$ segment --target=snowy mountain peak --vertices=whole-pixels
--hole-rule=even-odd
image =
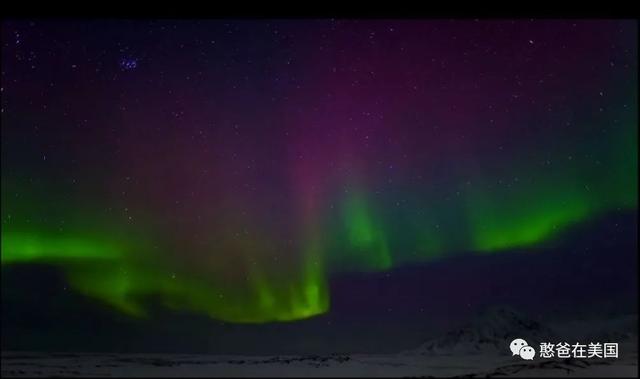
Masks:
[[[439,338],[428,341],[412,353],[424,355],[478,354],[488,352],[506,355],[510,354],[509,343],[516,338],[523,338],[531,345],[536,345],[541,342],[551,340],[555,337],[555,333],[547,327],[509,307],[500,306],[490,308],[481,313],[470,323],[462,328],[451,331]]]

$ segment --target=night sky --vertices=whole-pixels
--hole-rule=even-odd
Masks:
[[[445,294],[462,292],[443,285],[456,268],[524,254],[553,262],[570,231],[614,214],[637,214],[638,151],[637,22],[622,20],[312,20],[6,21],[2,23],[1,235],[3,268],[42,264],[61,272],[60,290],[90,299],[119,314],[141,320],[152,320],[162,308],[235,324],[289,322],[331,314],[335,301],[380,317],[389,313],[389,307],[372,305],[386,286],[337,283],[345,275],[377,278],[398,274],[413,287],[393,286],[396,293]],[[593,258],[587,271],[597,276],[602,261]],[[429,278],[411,272],[420,268],[431,269]],[[613,257],[616,267],[629,266],[624,259]],[[555,260],[564,269],[576,260]],[[414,311],[431,313],[422,302]],[[473,298],[490,299],[491,291]],[[555,278],[545,284],[553,292]],[[472,289],[473,282],[457,282]]]

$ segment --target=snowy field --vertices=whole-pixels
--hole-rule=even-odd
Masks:
[[[505,376],[528,377],[638,377],[637,332],[637,315],[631,315],[595,322],[572,322],[559,325],[546,326],[507,307],[497,307],[466,324],[425,342],[421,346],[394,354],[361,354],[246,356],[157,354],[93,354],[1,352],[2,377],[21,377],[51,376],[66,377],[118,376],[195,377],[286,377],[290,376],[343,377],[347,376],[408,377],[482,377]],[[561,359],[536,357],[530,362],[510,354],[508,344],[513,336],[524,337],[534,347],[541,341],[553,341],[557,338],[579,341],[607,341],[619,343],[618,358]]]
[[[464,356],[428,356],[407,353],[392,355],[356,355],[249,357],[231,356],[181,355],[57,354],[34,354],[7,352],[2,354],[2,377],[37,376],[84,376],[165,376],[169,377],[218,376],[253,376],[257,377],[282,376],[383,376],[415,377],[434,376],[438,377],[453,376],[483,377],[490,376],[526,376],[617,377],[638,377],[637,352],[633,344],[623,344],[621,348],[622,356],[618,359],[537,359],[529,363],[516,357],[503,356],[497,359],[494,355],[472,354]]]

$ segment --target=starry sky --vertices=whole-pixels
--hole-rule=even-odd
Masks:
[[[638,152],[637,21],[623,20],[304,20],[38,20],[2,21],[1,267],[40,264],[62,271],[64,290],[93,300],[130,318],[149,319],[157,308],[178,310],[232,323],[257,324],[302,320],[330,313],[335,295],[334,278],[344,274],[378,275],[451,260],[476,262],[526,251],[543,255],[560,244],[569,230],[615,212],[637,213]],[[374,290],[341,289],[357,298],[377,296]]]

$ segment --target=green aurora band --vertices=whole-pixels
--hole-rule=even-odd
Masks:
[[[232,236],[218,244],[204,244],[205,249],[225,251],[243,257],[244,261],[231,260],[213,264],[201,262],[182,264],[170,254],[160,254],[163,244],[162,237],[101,216],[77,204],[83,210],[62,230],[37,217],[52,211],[42,199],[15,199],[11,186],[2,187],[1,265],[28,264],[46,264],[62,268],[72,289],[98,300],[134,317],[149,317],[148,304],[157,301],[168,308],[202,313],[216,319],[239,323],[258,323],[304,319],[327,312],[330,306],[328,282],[331,273],[345,268],[367,271],[383,271],[408,262],[440,259],[459,252],[492,253],[525,247],[543,247],[569,228],[608,212],[637,209],[637,109],[633,109],[624,126],[600,150],[587,146],[598,158],[594,167],[580,167],[558,147],[558,164],[525,164],[527,157],[514,155],[517,170],[498,176],[499,168],[487,166],[475,171],[474,186],[461,193],[463,207],[452,209],[431,199],[430,192],[413,196],[403,210],[393,212],[362,186],[341,193],[338,209],[320,218],[306,240],[294,241],[294,247],[270,243],[265,236],[254,236],[248,241],[233,242]],[[271,255],[260,250],[294,249],[299,259],[289,263],[274,263]],[[525,170],[532,179],[500,183],[503,177],[513,178]],[[424,213],[413,213],[411,209],[426,209]],[[13,183],[3,173],[3,183]]]

